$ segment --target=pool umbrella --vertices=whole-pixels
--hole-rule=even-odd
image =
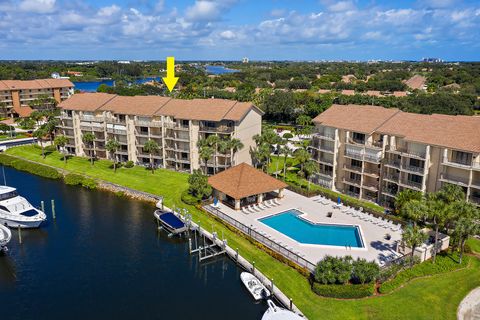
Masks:
[[[337,204],[341,204],[341,199],[339,196],[337,199]]]

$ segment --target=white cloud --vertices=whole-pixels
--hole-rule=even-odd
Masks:
[[[186,13],[186,18],[192,21],[208,21],[217,20],[221,11],[220,12],[220,7],[218,2],[211,1],[207,0],[197,0],[193,6],[187,8]]]
[[[56,1],[54,0],[24,0],[20,2],[19,6],[20,10],[29,12],[38,13],[50,13],[54,11]]]
[[[357,9],[353,1],[349,0],[340,1],[330,0],[322,0],[321,3],[325,6],[327,10],[334,12],[340,12],[353,10]]]
[[[230,30],[228,30],[221,32],[220,35],[221,38],[227,40],[231,40],[236,38],[236,36],[234,32]]]
[[[117,14],[121,11],[121,8],[119,6],[115,5],[111,5],[111,6],[99,8],[101,9],[98,11],[98,15],[101,17],[110,17]]]

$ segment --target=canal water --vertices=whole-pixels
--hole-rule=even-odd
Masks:
[[[34,205],[39,205],[41,200],[45,200],[49,221],[38,230],[22,230],[23,243],[19,244],[17,231],[13,231],[8,254],[0,257],[0,319],[210,319],[260,319],[266,308],[265,303],[255,304],[239,279],[240,270],[230,259],[222,258],[204,264],[188,254],[188,244],[182,239],[168,238],[165,232],[158,231],[152,216],[153,207],[145,203],[117,197],[109,192],[91,191],[79,187],[67,186],[62,182],[45,179],[5,167],[7,184],[13,186]],[[55,199],[57,218],[54,222],[51,217],[50,199]]]

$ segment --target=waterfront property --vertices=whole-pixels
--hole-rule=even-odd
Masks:
[[[288,185],[283,182],[278,180],[256,169],[245,163],[242,163],[236,166],[210,177],[208,181],[213,188],[214,197],[226,205],[237,210],[253,205],[260,205],[265,201],[270,201],[278,198],[282,198],[284,190]]]
[[[376,261],[382,266],[403,255],[398,252],[401,236],[401,227],[389,221],[376,218],[361,211],[346,207],[324,198],[308,198],[288,190],[283,190],[286,184],[246,164],[241,164],[210,177],[208,182],[214,190],[215,204],[205,206],[207,210],[261,243],[303,267],[313,270],[315,264],[326,255],[340,256],[349,255]]]
[[[251,103],[217,99],[201,99],[185,100],[156,96],[138,96],[130,97],[101,93],[86,93],[75,95],[58,105],[62,109],[58,131],[69,139],[66,149],[69,153],[82,156],[90,156],[93,152],[96,157],[112,159],[123,162],[130,161],[140,164],[148,164],[153,158],[153,163],[160,167],[187,172],[206,167],[207,173],[211,174],[225,169],[238,163],[251,161],[249,150],[254,144],[253,136],[261,132],[261,118],[263,113]],[[222,152],[215,151],[205,165],[204,160],[200,158],[197,142],[211,135],[215,135],[223,139],[235,138],[240,140],[244,147],[239,150],[226,150]],[[120,143],[120,148],[112,155],[106,149],[106,141],[113,139]],[[159,148],[158,152],[150,155],[144,147],[148,140],[155,141]],[[93,144],[87,145],[82,140],[84,133],[92,133],[95,137]]]
[[[32,107],[32,102],[36,99],[44,97],[53,98],[57,104],[69,98],[74,92],[74,84],[67,79],[38,79],[36,80],[0,80],[0,103],[4,103],[6,107],[6,115],[12,117],[26,117],[30,115],[33,110]]]
[[[313,158],[320,166],[320,171],[312,180],[321,186],[386,206],[392,206],[397,193],[405,189],[410,189],[422,192],[433,192],[439,190],[445,182],[462,186],[469,201],[480,205],[480,117],[437,115],[426,115],[407,113],[394,108],[389,109],[375,106],[351,105],[334,105],[313,120],[316,128],[311,147]]]

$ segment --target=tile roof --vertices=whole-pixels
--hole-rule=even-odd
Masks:
[[[341,94],[346,95],[350,95],[348,96],[352,95],[355,95],[355,90],[349,90],[345,89],[341,91]]]
[[[224,120],[240,121],[249,111],[253,109],[263,115],[263,112],[257,108],[250,102],[239,102],[231,100],[219,99],[194,99],[190,100],[180,99],[175,99],[157,96],[135,96],[129,97],[103,93],[83,93],[79,94],[75,94],[68,99],[60,103],[59,107],[67,110],[90,111],[101,110],[124,114],[148,116],[159,115],[171,116],[177,119],[194,120],[219,121]]]
[[[407,92],[405,91],[394,91],[393,94],[395,97],[405,97],[407,96]]]
[[[11,90],[34,89],[38,89],[57,88],[70,87],[74,87],[74,84],[70,80],[66,79],[55,79],[47,79],[25,80],[0,80],[0,90]]]
[[[400,111],[394,108],[387,109],[382,107],[366,105],[332,105],[331,107],[313,119],[313,122],[326,126],[359,132],[370,134],[374,131],[394,115]]]
[[[58,106],[63,109],[69,110],[86,111],[94,111],[98,109],[104,105],[109,101],[115,97],[116,95],[105,93],[81,93],[73,95],[69,98],[61,102]]]
[[[116,113],[123,114],[145,116],[150,116],[154,114],[164,105],[172,98],[157,96],[116,96],[110,100],[98,109],[104,111],[112,111]]]
[[[14,112],[18,114],[20,118],[21,117],[29,117],[33,111],[33,110],[31,107],[27,106],[16,107],[14,106],[13,108]]]
[[[409,88],[414,89],[423,89],[421,88],[425,85],[426,79],[424,76],[418,75],[414,75],[414,76],[404,82]]]
[[[377,130],[378,132],[402,137],[406,140],[409,141],[467,151],[476,153],[480,153],[480,117],[476,116],[462,116],[442,115],[438,114],[428,115],[400,112],[384,124]]]
[[[287,184],[270,176],[262,171],[256,169],[246,163],[242,163],[238,165],[221,172],[213,176],[209,177],[208,182],[213,188],[228,195],[233,198],[238,200],[246,197],[269,192],[279,189],[286,188]]]
[[[374,90],[368,90],[365,94],[369,96],[374,96],[381,97],[383,96],[380,91]]]

